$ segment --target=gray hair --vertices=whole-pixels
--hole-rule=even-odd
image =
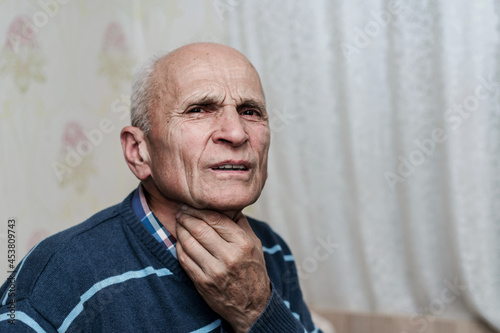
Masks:
[[[154,56],[143,64],[138,70],[134,76],[131,95],[131,122],[132,126],[138,127],[147,135],[151,128],[151,124],[149,115],[153,103],[156,99],[157,82],[155,82],[154,71],[158,61],[162,57],[158,56]]]

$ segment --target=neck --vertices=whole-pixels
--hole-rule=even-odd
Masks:
[[[176,220],[175,216],[183,204],[190,204],[184,202],[171,200],[162,195],[160,191],[153,184],[153,189],[147,184],[142,183],[145,197],[148,205],[150,209],[158,219],[161,224],[165,227],[170,234],[177,238],[176,229]],[[242,210],[222,211],[212,209],[225,215],[234,221],[238,218]]]

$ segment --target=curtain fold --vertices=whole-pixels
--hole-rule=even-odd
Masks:
[[[261,73],[274,126],[269,178],[263,197],[253,208],[258,216],[269,221],[291,241],[307,299],[313,304],[365,311],[406,313],[411,324],[424,330],[432,315],[454,317],[481,317],[500,330],[500,265],[497,259],[500,252],[499,182],[500,172],[500,113],[498,63],[499,32],[498,5],[493,1],[310,1],[248,1],[240,4],[229,18],[230,43],[249,55]],[[329,240],[337,246],[326,256],[319,255],[318,246]]]

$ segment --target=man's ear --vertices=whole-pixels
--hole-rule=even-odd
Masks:
[[[125,159],[130,169],[137,178],[142,181],[149,177],[151,175],[150,162],[150,157],[145,137],[145,135],[142,130],[137,127],[129,126],[123,128],[120,135],[121,142]]]

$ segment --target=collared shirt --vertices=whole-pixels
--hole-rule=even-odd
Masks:
[[[167,230],[150,209],[146,200],[143,189],[142,185],[139,185],[135,191],[133,196],[132,203],[133,210],[143,224],[147,229],[157,240],[160,243],[177,259],[176,249],[175,245],[177,241],[175,237],[168,232]]]

